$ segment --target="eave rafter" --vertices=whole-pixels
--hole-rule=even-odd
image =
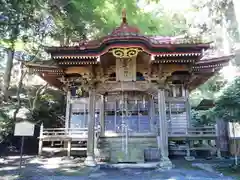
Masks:
[[[168,57],[199,57],[203,54],[201,53],[162,53],[160,54],[156,54],[155,57],[165,57],[163,58]]]
[[[156,64],[161,64],[176,63],[193,63],[197,60],[193,59],[173,59],[175,60],[169,59],[170,60],[166,59],[163,59],[159,60],[152,60],[151,63]]]
[[[219,70],[225,66],[227,66],[228,65],[230,60],[231,60],[232,56],[227,56],[223,57],[210,59],[205,59],[201,60],[195,64],[193,66],[193,71],[196,72],[204,72],[209,71],[214,72]]]
[[[90,60],[97,60],[98,57],[96,56],[83,56],[85,55],[81,56],[69,55],[52,55],[52,58],[57,60],[60,59],[78,59],[83,60],[81,59]]]
[[[93,65],[96,64],[94,65],[101,63],[97,61],[66,61],[68,60],[64,61],[58,62],[59,65]]]
[[[227,61],[227,63],[213,64],[209,64],[205,63],[207,64],[197,65],[193,66],[193,69],[200,70],[200,69],[215,68],[219,68],[220,66],[220,68],[225,66],[229,63]]]
[[[110,46],[103,51],[94,52],[96,53],[81,52],[80,55],[58,54],[60,53],[56,52],[52,54],[52,58],[55,60],[80,60],[95,61],[99,61],[100,56],[110,52],[111,54],[112,52],[115,57],[123,56],[127,58],[135,56],[140,52],[144,51],[148,54],[152,55],[156,61],[157,60],[163,58],[172,58],[176,57],[176,58],[180,57],[190,59],[196,58],[197,59],[202,56],[202,53],[198,52],[186,52],[188,53],[182,52],[170,52],[172,53],[166,52],[153,52],[143,47],[139,46],[137,46],[133,44],[134,45],[129,45],[125,46],[125,45],[114,46],[108,45]]]
[[[42,73],[40,72],[45,73],[51,73],[62,74],[65,72],[63,70],[59,69],[52,69],[38,68],[30,68],[30,71],[35,72],[37,72]]]

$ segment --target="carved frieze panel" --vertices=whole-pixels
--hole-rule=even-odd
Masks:
[[[171,83],[172,79],[173,81],[172,77],[173,73],[177,71],[181,71],[188,72],[189,68],[187,65],[169,64],[157,64],[159,65],[154,65],[152,68],[152,74],[150,78],[151,81],[155,81],[161,87],[166,85],[167,83]]]
[[[152,69],[151,67],[152,73],[152,77],[159,77],[160,79],[162,78],[166,78],[166,76],[176,71],[189,71],[189,67],[186,65],[170,64],[160,64],[156,65],[152,65]]]
[[[102,83],[97,85],[97,89],[96,89],[98,93],[104,94],[106,92],[114,92],[131,91],[139,91],[148,93],[152,94],[152,93],[157,91],[158,87],[157,84],[150,83],[146,81],[141,81],[143,82],[138,81],[136,82],[114,82]]]
[[[102,90],[106,92],[113,91],[135,91],[133,90],[140,91],[144,91],[148,89],[149,84],[146,82],[109,82],[107,83],[102,83],[98,85],[97,90],[101,91]]]

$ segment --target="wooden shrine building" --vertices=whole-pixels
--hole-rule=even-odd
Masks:
[[[139,29],[128,24],[125,13],[123,13],[122,24],[106,36],[96,40],[78,42],[72,45],[46,48],[46,52],[51,53],[51,60],[38,62],[26,63],[27,67],[52,85],[66,92],[67,100],[65,126],[61,129],[41,129],[39,153],[42,154],[42,145],[44,141],[66,141],[64,148],[68,151],[68,155],[74,150],[73,143],[86,141],[87,157],[85,163],[90,166],[94,166],[97,160],[113,162],[144,162],[159,159],[161,166],[170,166],[168,145],[170,140],[201,139],[216,139],[215,127],[197,128],[191,127],[190,117],[189,92],[206,81],[230,61],[230,56],[210,59],[202,59],[203,52],[210,48],[210,44],[202,42],[200,38],[184,38],[149,36],[142,34]]]

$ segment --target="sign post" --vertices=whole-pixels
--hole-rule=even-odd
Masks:
[[[21,173],[22,163],[23,150],[24,144],[24,136],[22,136],[21,140],[21,144],[20,157],[20,163],[19,168]]]
[[[21,143],[20,158],[20,162],[19,169],[20,167],[20,172],[21,174],[22,164],[23,151],[24,145],[24,137],[27,136],[32,136],[34,135],[34,131],[35,125],[32,123],[28,121],[20,121],[22,122],[17,122],[15,125],[14,136],[19,136],[23,137],[21,139]]]

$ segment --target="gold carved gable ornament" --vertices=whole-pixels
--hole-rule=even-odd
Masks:
[[[129,58],[136,57],[140,51],[141,53],[142,51],[142,49],[138,48],[114,48],[109,51],[110,52],[117,58]]]

